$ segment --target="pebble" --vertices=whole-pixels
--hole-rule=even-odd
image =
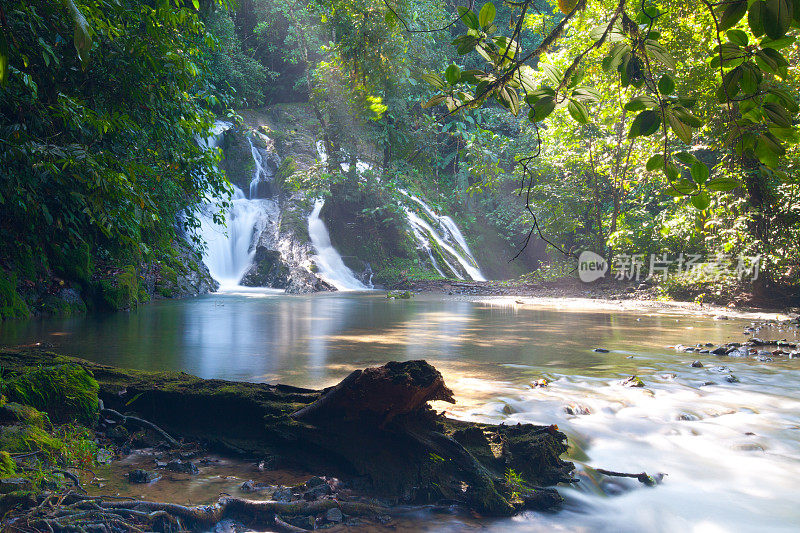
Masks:
[[[691,365],[694,368],[702,368],[703,366],[702,362],[698,361],[700,360],[696,360],[692,362]]]
[[[596,348],[592,351],[599,353],[609,353],[609,350],[604,348]]]

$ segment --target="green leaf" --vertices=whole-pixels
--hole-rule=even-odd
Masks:
[[[598,102],[601,98],[601,94],[598,90],[592,87],[577,87],[573,92],[572,97],[577,100],[589,104]]]
[[[446,87],[445,81],[436,73],[426,71],[421,74],[422,79],[438,89],[445,89]]]
[[[691,197],[691,202],[694,207],[699,210],[703,210],[709,207],[710,203],[710,198],[707,192],[703,191],[696,195]]]
[[[80,60],[84,68],[88,65],[89,55],[92,45],[92,31],[85,18],[72,0],[63,0],[65,5],[71,16],[75,25],[74,36],[74,44]]]
[[[493,3],[487,1],[480,10],[478,15],[479,23],[481,27],[487,27],[494,21],[496,14],[496,9]]]
[[[636,112],[637,111],[641,111],[645,109],[653,109],[658,107],[658,101],[654,97],[647,95],[641,95],[634,98],[630,101],[624,105],[624,109],[630,111]]]
[[[458,6],[457,9],[458,14],[463,23],[468,27],[474,30],[480,30],[480,26],[478,18],[474,12],[463,6]]]
[[[711,179],[705,184],[705,188],[710,191],[727,192],[743,185],[741,182],[731,177],[724,176]]]
[[[749,44],[749,39],[747,35],[744,31],[736,29],[726,31],[726,34],[729,41],[734,44],[740,47],[745,47]]]
[[[538,122],[545,119],[555,108],[555,98],[552,96],[546,96],[539,99],[534,105],[529,113],[529,119],[533,122]]]
[[[658,89],[661,94],[668,95],[673,94],[675,90],[675,83],[673,78],[668,74],[663,74],[658,83]]]
[[[571,98],[567,106],[569,114],[571,115],[573,119],[582,124],[585,124],[589,122],[589,115],[586,106],[582,103]]]
[[[446,95],[436,95],[421,106],[424,108],[431,108],[436,106],[442,103],[446,100]]]
[[[674,155],[678,160],[682,163],[690,166],[699,161],[695,156],[687,152],[680,152]]]
[[[750,6],[748,14],[748,24],[753,34],[757,37],[764,35],[765,31],[765,19],[767,8],[767,3],[763,0],[758,0]]]
[[[707,165],[701,161],[697,161],[692,165],[690,169],[690,173],[694,181],[699,184],[703,184],[708,178],[710,173]]]
[[[703,121],[694,115],[686,109],[680,106],[674,106],[671,111],[684,123],[694,128],[698,128],[703,126]]]
[[[675,133],[681,141],[688,145],[691,144],[692,130],[690,126],[679,119],[672,110],[667,112],[667,118],[669,126]]]
[[[676,180],[680,175],[678,168],[672,163],[667,163],[664,167],[664,172],[667,178],[671,181]]]
[[[661,118],[660,114],[652,110],[646,110],[639,113],[632,123],[628,136],[631,139],[640,136],[647,136],[651,135],[657,131],[661,123]]]
[[[200,5],[199,0],[192,0],[193,5],[195,9],[195,10],[199,11],[200,9]]]
[[[785,109],[778,104],[768,102],[763,104],[762,108],[767,119],[782,128],[791,128],[791,117]]]
[[[562,76],[560,71],[554,66],[549,64],[543,63],[541,66],[541,70],[544,72],[549,81],[555,85],[560,85]]]
[[[772,39],[779,39],[784,36],[789,29],[793,16],[793,4],[792,0],[766,0],[766,10],[764,18],[765,33]]]
[[[796,41],[796,37],[792,36],[785,36],[779,39],[773,40],[766,37],[761,41],[760,46],[763,48],[768,48],[776,50],[780,50],[785,48],[791,45]]]
[[[733,27],[742,19],[747,12],[747,8],[748,4],[747,0],[739,0],[728,5],[724,11],[720,19],[719,26],[720,30],[723,31]]]
[[[0,30],[0,86],[5,86],[8,78],[9,51],[4,31]]]
[[[461,71],[459,67],[454,64],[450,64],[445,71],[445,78],[450,85],[456,85],[460,81],[461,75]]]
[[[652,171],[663,168],[664,164],[664,156],[661,154],[655,154],[649,158],[646,164],[646,170]]]
[[[690,194],[698,190],[697,185],[692,181],[685,178],[677,182],[672,182],[671,186],[679,192],[685,195]]]

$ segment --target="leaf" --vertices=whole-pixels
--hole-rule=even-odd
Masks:
[[[621,64],[626,53],[630,53],[631,49],[627,43],[615,43],[612,47],[608,57],[603,60],[603,68],[607,73],[615,69]]]
[[[672,112],[684,123],[694,128],[700,127],[704,124],[702,120],[698,118],[686,109],[680,106],[676,106],[672,108]]]
[[[678,182],[671,183],[671,186],[679,192],[685,195],[690,194],[698,190],[697,185],[692,181],[684,178]]]
[[[647,136],[651,135],[657,131],[661,123],[661,119],[660,114],[652,110],[646,110],[639,113],[632,123],[628,136],[631,139],[640,136]]]
[[[748,24],[753,34],[757,37],[764,35],[765,31],[765,19],[767,8],[767,3],[763,0],[758,0],[750,6],[748,14]]]
[[[200,5],[199,0],[192,0],[193,5],[195,9],[195,10],[199,11],[200,9]]]
[[[544,63],[541,65],[541,69],[545,74],[549,81],[555,85],[559,85],[561,82],[561,74],[559,70],[555,66],[548,64]]]
[[[645,49],[656,59],[669,69],[676,69],[676,61],[671,55],[663,46],[656,42],[651,40],[645,40]]]
[[[480,26],[484,28],[488,27],[494,20],[496,15],[496,9],[493,3],[489,2],[483,5],[479,12],[478,18]]]
[[[568,14],[572,12],[578,4],[578,0],[558,0],[558,4],[559,8],[564,15]]]
[[[9,51],[5,35],[5,32],[0,30],[0,86],[5,86],[8,78]]]
[[[699,184],[703,184],[708,178],[710,173],[707,165],[701,161],[697,161],[692,165],[690,169],[690,173],[694,181]]]
[[[668,95],[674,93],[675,89],[675,83],[673,78],[668,74],[663,74],[658,83],[658,89],[661,94]]]
[[[789,29],[793,16],[793,4],[792,0],[766,0],[766,10],[764,20],[765,33],[772,39],[779,39],[784,36]]]
[[[687,152],[680,152],[674,155],[681,163],[685,163],[688,167],[699,161],[695,156]]]
[[[545,119],[555,108],[555,98],[552,96],[546,96],[539,99],[533,106],[529,114],[529,119],[533,122],[538,122]]]
[[[442,103],[446,100],[446,95],[437,95],[428,100],[425,104],[421,104],[423,108],[431,108],[436,106]]]
[[[744,16],[747,12],[747,8],[748,4],[747,0],[739,0],[728,5],[724,11],[720,19],[719,26],[720,31],[724,31],[736,25]]]
[[[601,95],[599,91],[592,87],[577,87],[573,92],[572,97],[577,100],[588,104],[597,102],[601,99]]]
[[[709,207],[710,203],[710,198],[707,192],[703,191],[696,195],[691,197],[691,202],[694,207],[699,210],[703,210]]]
[[[421,74],[422,79],[435,87],[439,89],[445,89],[446,87],[445,81],[436,73],[426,71]]]
[[[664,156],[661,154],[656,154],[651,156],[646,163],[646,170],[653,171],[664,167]]]
[[[796,37],[792,36],[785,36],[781,38],[776,40],[766,37],[761,41],[760,46],[763,48],[770,48],[776,50],[780,50],[785,48],[791,45],[796,41]]]
[[[667,178],[671,181],[673,181],[679,177],[680,173],[678,169],[675,165],[671,163],[667,163],[664,167],[664,172]]]
[[[568,111],[572,118],[581,124],[585,124],[589,122],[589,115],[586,107],[583,103],[571,98],[567,106]]]
[[[766,118],[778,126],[784,128],[789,128],[792,126],[791,121],[791,117],[785,109],[781,106],[779,104],[767,102],[762,107]]]
[[[457,10],[459,17],[466,26],[474,30],[480,30],[480,27],[478,19],[474,12],[463,6],[458,6]]]
[[[740,47],[745,47],[749,44],[749,39],[746,33],[741,30],[736,29],[732,30],[727,30],[726,34],[730,42]]]
[[[640,111],[646,109],[653,109],[658,107],[658,101],[651,96],[647,95],[641,95],[634,98],[630,101],[624,105],[624,109],[630,111]]]
[[[74,44],[80,60],[84,68],[88,65],[89,55],[92,45],[91,29],[83,15],[72,0],[64,0],[64,3],[72,18],[75,25],[74,36]]]
[[[450,64],[445,71],[445,78],[450,85],[456,85],[460,81],[461,75],[461,71],[459,67],[454,64]]]
[[[691,144],[692,132],[691,127],[680,120],[671,109],[667,114],[667,118],[669,126],[675,133],[681,141],[688,145]]]
[[[731,177],[724,176],[711,179],[705,184],[705,188],[710,191],[727,192],[743,185],[741,182]]]

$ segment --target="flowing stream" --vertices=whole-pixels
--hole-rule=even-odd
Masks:
[[[0,326],[0,345],[47,343],[55,350],[118,366],[157,370],[181,370],[208,378],[276,382],[317,388],[334,384],[354,369],[391,360],[427,359],[443,372],[459,403],[434,406],[460,418],[494,422],[556,424],[569,435],[579,484],[559,488],[568,501],[558,513],[530,513],[504,520],[477,519],[455,511],[451,515],[414,510],[398,521],[398,531],[496,531],[505,532],[598,531],[727,532],[750,531],[796,531],[800,517],[800,360],[775,356],[773,361],[678,352],[670,345],[743,341],[748,319],[717,320],[655,312],[623,312],[567,307],[565,302],[538,306],[499,305],[453,297],[419,295],[409,300],[389,300],[377,292],[292,296],[266,291],[238,292],[177,301],[160,301],[127,313],[77,318],[2,322]],[[632,473],[667,474],[660,485],[648,489],[634,480],[593,476],[590,466]],[[756,333],[760,338],[798,341],[798,328],[770,327]],[[624,388],[619,381],[634,374],[643,378],[645,388]],[[544,378],[550,382],[546,388],[531,388],[531,382]],[[219,489],[211,487],[206,496],[212,502]],[[609,353],[593,352],[598,347],[609,349]],[[690,366],[698,358],[704,367]]]

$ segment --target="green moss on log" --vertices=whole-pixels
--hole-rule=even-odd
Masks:
[[[45,367],[25,367],[18,369],[16,375],[3,382],[3,393],[12,401],[31,406],[48,414],[51,420],[57,423],[77,421],[90,426],[96,422],[99,410],[98,393],[99,387],[97,381],[81,365],[71,363]]]

